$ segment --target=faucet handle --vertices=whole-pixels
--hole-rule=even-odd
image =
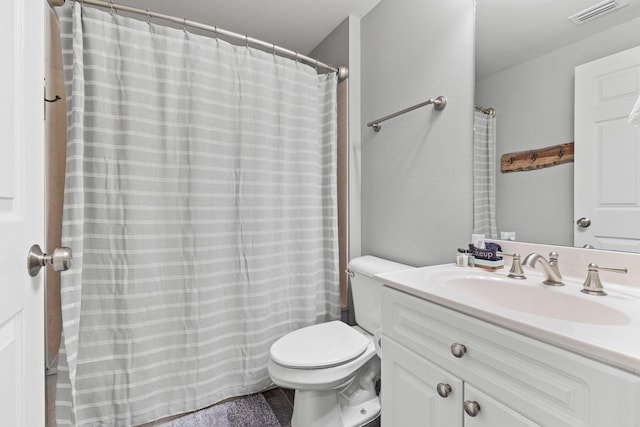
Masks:
[[[510,271],[508,275],[509,278],[520,279],[527,279],[522,268],[521,261],[521,255],[518,253],[509,254],[501,252],[498,252],[497,255],[504,256],[512,257],[513,258]]]
[[[604,296],[608,294],[605,292],[598,274],[599,270],[611,271],[625,274],[629,271],[624,267],[607,267],[599,266],[593,262],[588,265],[588,271],[587,276],[583,285],[582,293],[583,292],[591,295]]]

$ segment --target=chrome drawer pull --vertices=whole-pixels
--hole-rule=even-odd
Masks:
[[[451,352],[456,358],[460,358],[463,357],[467,350],[464,344],[455,343],[451,345]]]
[[[480,411],[480,405],[475,401],[465,401],[463,405],[464,409],[465,412],[471,417],[476,417]]]
[[[440,396],[444,398],[447,398],[452,391],[451,385],[443,383],[439,383],[436,388],[437,391]]]

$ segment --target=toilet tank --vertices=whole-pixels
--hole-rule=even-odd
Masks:
[[[371,256],[363,256],[351,260],[348,266],[348,270],[351,274],[350,280],[353,302],[353,308],[357,325],[372,334],[381,327],[381,297],[382,283],[374,279],[373,275],[377,274],[409,269],[414,267]]]

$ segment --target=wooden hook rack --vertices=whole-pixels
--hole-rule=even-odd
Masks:
[[[501,172],[504,173],[540,169],[574,161],[574,142],[551,146],[534,150],[508,153],[501,156]]]

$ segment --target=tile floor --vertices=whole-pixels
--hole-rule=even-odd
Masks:
[[[275,388],[264,392],[253,395],[230,399],[213,406],[188,414],[169,418],[146,424],[139,427],[291,427],[291,418],[293,410],[294,390],[282,388]],[[53,400],[55,393],[55,375],[48,375],[47,380],[47,427],[55,426],[54,407]],[[364,426],[365,427],[380,427],[380,417]]]
[[[281,388],[274,388],[274,389],[263,392],[262,395],[278,420],[281,426],[289,427],[291,424],[291,419],[293,408],[294,394],[295,394],[294,390]]]
[[[170,421],[151,424],[149,427],[267,427],[291,427],[291,418],[293,409],[294,391],[289,389],[276,388],[257,394],[229,400],[214,406],[181,417],[175,418]],[[378,418],[363,427],[380,427],[380,419]]]

